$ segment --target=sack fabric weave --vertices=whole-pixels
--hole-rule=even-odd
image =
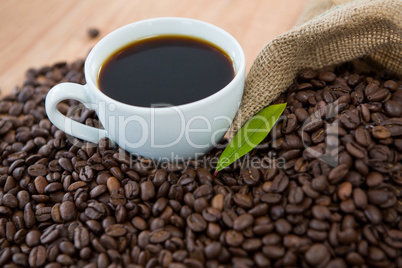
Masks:
[[[231,138],[248,119],[268,105],[289,87],[300,70],[307,68],[318,69],[351,61],[357,60],[364,65],[377,68],[386,68],[402,76],[402,0],[356,0],[351,2],[343,0],[312,0],[307,4],[307,8],[299,20],[300,25],[296,26],[288,32],[277,37],[265,45],[255,60],[246,78],[244,93],[239,110],[231,126],[230,134]]]

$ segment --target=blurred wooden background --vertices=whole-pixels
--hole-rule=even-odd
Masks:
[[[72,61],[79,58],[85,58],[90,49],[104,36],[115,29],[138,20],[155,17],[171,16],[186,17],[202,20],[216,25],[231,33],[240,43],[245,51],[248,70],[259,51],[267,42],[276,36],[287,31],[293,26],[304,7],[306,0],[156,0],[132,0],[128,1],[120,0],[113,1],[105,0],[74,0],[62,1],[40,0],[28,1],[0,0],[0,89],[3,94],[10,92],[13,87],[22,81],[25,71],[31,67],[39,67],[61,61]],[[87,34],[87,30],[93,27],[99,29],[100,35],[92,40]]]

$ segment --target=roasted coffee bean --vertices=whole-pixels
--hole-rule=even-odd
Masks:
[[[97,202],[93,202],[93,203],[88,204],[88,206],[85,210],[85,215],[91,219],[97,220],[105,216],[106,212],[106,209],[103,204]]]
[[[261,201],[270,204],[278,204],[282,200],[282,196],[280,194],[270,193],[266,193],[268,194],[264,194],[260,197]]]
[[[77,216],[76,208],[74,203],[71,201],[64,201],[60,206],[60,214],[61,218],[65,221],[70,221],[74,220]]]
[[[363,209],[367,206],[368,201],[367,200],[367,196],[365,192],[361,189],[359,188],[355,188],[353,191],[353,199],[356,207]]]
[[[27,267],[28,265],[28,256],[26,254],[22,253],[15,253],[12,257],[13,261],[15,264],[23,267]],[[5,265],[4,267],[6,267]]]
[[[59,244],[60,251],[63,252],[63,253],[71,256],[75,254],[76,250],[74,247],[74,243],[73,245],[70,241],[64,241]]]
[[[360,159],[365,157],[366,155],[367,157],[367,153],[366,149],[354,142],[350,142],[346,144],[346,148],[350,155],[355,156],[353,157],[358,158]]]
[[[126,199],[124,194],[124,190],[121,188],[119,189],[114,191],[110,196],[109,200],[110,202],[113,206],[124,205],[126,204]]]
[[[39,267],[45,264],[46,260],[46,250],[44,246],[37,246],[33,248],[32,247],[31,253],[30,251],[28,262],[29,260],[29,265],[32,267]]]
[[[8,193],[4,195],[2,199],[3,205],[7,207],[13,209],[11,208],[16,208],[18,205],[18,199],[13,195],[9,193]]]
[[[289,179],[286,175],[282,173],[283,174],[278,174],[274,179],[271,186],[271,190],[274,192],[278,192],[276,193],[282,192],[285,190],[288,185],[289,181]]]
[[[70,186],[69,185],[67,190],[70,192],[73,192],[82,187],[88,186],[87,185],[87,183],[83,181],[79,181],[72,183]]]
[[[115,224],[111,225],[106,228],[105,229],[105,233],[113,237],[117,237],[124,236],[127,232],[127,230],[124,225],[120,224]]]
[[[381,185],[383,183],[384,179],[381,173],[377,172],[371,172],[371,173],[367,175],[366,182],[366,184],[370,187],[375,187]]]
[[[343,125],[345,127],[348,129],[356,129],[360,124],[361,123],[358,114],[357,110],[345,110],[340,117],[340,121]]]
[[[318,79],[319,79],[326,82],[332,82],[336,79],[336,75],[334,73],[326,71],[320,71],[318,74]]]
[[[243,180],[246,184],[251,185],[255,185],[259,182],[260,178],[260,172],[258,169],[254,168],[249,168],[251,169],[245,169],[242,173]]]
[[[309,132],[315,131],[316,130],[323,126],[324,123],[322,119],[313,114],[306,120],[303,126],[303,127],[302,131]]]
[[[77,249],[81,249],[89,245],[90,241],[90,235],[88,229],[84,227],[78,226],[74,229],[74,245]]]
[[[48,183],[45,177],[41,176],[37,176],[39,177],[36,177],[34,181],[35,185],[35,187],[37,191],[39,194],[43,194],[45,193],[45,189],[48,184]]]
[[[35,213],[35,217],[37,221],[42,222],[44,222],[50,219],[51,217],[51,207],[42,207],[38,209],[37,209]]]
[[[249,227],[253,224],[254,220],[253,216],[249,214],[242,214],[233,221],[233,229],[237,231],[242,231],[247,228]]]
[[[95,28],[89,28],[87,31],[88,35],[90,38],[94,38],[98,37],[99,33],[99,30]]]
[[[243,208],[248,209],[252,208],[252,200],[249,196],[238,193],[236,193],[233,198],[233,202],[234,202],[239,206]]]
[[[94,177],[94,173],[93,169],[89,166],[86,166],[80,170],[79,177],[82,181],[86,182],[90,182]]]
[[[145,220],[140,217],[137,216],[132,219],[132,223],[134,226],[136,228],[140,230],[144,230],[148,228],[147,222]]]
[[[140,189],[138,183],[134,181],[130,181],[124,186],[125,194],[125,195],[127,199],[131,199],[135,198],[139,195]],[[158,189],[162,189],[163,185],[163,183],[160,188]],[[167,183],[166,181],[167,185],[169,185],[168,181]]]
[[[207,226],[207,222],[203,219],[201,215],[197,213],[193,213],[187,217],[187,223],[190,229],[195,232],[200,232],[204,230]]]
[[[290,115],[286,117],[282,126],[282,131],[284,134],[288,134],[293,132],[297,127],[297,119],[295,114],[290,114]]]
[[[363,105],[359,106],[361,110],[361,114],[362,118],[366,123],[370,122],[371,118],[370,110],[368,109],[367,105],[361,104]]]
[[[389,92],[388,90],[384,88],[379,88],[381,89],[377,89],[371,92],[366,93],[366,98],[371,102],[380,102],[384,100],[389,94]]]
[[[219,256],[222,246],[219,242],[213,242],[211,243],[205,247],[205,254],[207,258],[212,259],[213,259]]]
[[[389,81],[385,81],[383,85],[384,85],[385,88],[389,89],[389,90],[394,92],[395,91],[398,89],[398,83],[392,80],[387,80]]]
[[[377,224],[381,223],[382,220],[382,216],[381,212],[378,207],[371,205],[367,205],[366,209],[364,210],[365,214],[369,221],[373,223],[373,224]]]
[[[63,187],[63,185],[61,183],[57,182],[53,182],[49,184],[45,187],[45,190],[44,188],[45,193],[51,193],[56,192],[62,189]]]
[[[271,233],[273,234],[268,234],[263,237],[262,241],[264,245],[274,245],[280,243],[281,239],[281,236],[275,233]]]
[[[306,70],[301,70],[299,73],[299,77],[303,80],[310,80],[316,78],[316,76],[319,74],[315,71],[310,69],[304,69]]]
[[[51,216],[54,222],[59,223],[63,222],[62,221],[61,215],[60,212],[60,203],[55,204],[52,208],[51,212]]]
[[[283,247],[271,245],[267,245],[262,248],[262,251],[265,256],[270,259],[278,259],[284,256],[285,254],[285,248]]]
[[[216,209],[220,211],[224,210],[223,209],[224,201],[224,196],[222,194],[218,194],[214,196],[211,201],[211,206]]]
[[[60,158],[58,161],[59,165],[65,170],[69,172],[73,172],[73,167],[71,161],[67,158]]]
[[[339,199],[344,201],[350,198],[352,194],[352,185],[351,183],[346,181],[346,182],[341,183],[338,187],[338,191],[337,191]]]
[[[391,192],[385,190],[377,189],[369,189],[367,192],[367,197],[369,202],[375,205],[380,205],[385,203],[389,200],[393,199],[394,194]]]
[[[289,191],[288,202],[294,204],[298,204],[302,202],[304,198],[304,193],[302,188],[300,187],[294,187]]]
[[[388,116],[395,117],[400,117],[402,114],[402,107],[401,103],[398,102],[394,100],[389,100],[383,104],[384,106],[384,111]]]
[[[347,174],[349,170],[348,165],[344,164],[341,164],[332,169],[328,175],[328,177],[331,183],[333,183],[340,182]]]
[[[225,239],[226,243],[230,246],[237,247],[235,246],[240,246],[243,242],[244,241],[244,237],[242,233],[234,230],[227,230],[225,234]]]
[[[110,194],[114,192],[113,191],[120,189],[121,187],[119,180],[115,177],[109,177],[107,181],[107,187],[109,191]]]
[[[385,238],[385,242],[390,246],[396,248],[402,248],[402,232],[398,230],[392,229],[393,230],[389,230],[387,233],[388,236]]]
[[[305,254],[305,258],[308,264],[314,267],[318,267],[326,264],[330,259],[330,253],[329,253],[327,248],[322,244],[313,244]]]
[[[213,222],[218,221],[221,217],[221,212],[218,210],[212,207],[207,207],[202,211],[202,215],[205,220],[209,222]]]
[[[46,244],[50,243],[54,241],[60,236],[60,233],[59,229],[56,228],[56,225],[51,225],[53,226],[48,227],[43,233],[40,238],[40,240],[42,244]]]
[[[374,126],[371,132],[373,137],[377,139],[386,139],[391,137],[391,133],[386,127],[380,126]]]
[[[328,186],[328,181],[326,177],[321,175],[315,178],[311,181],[311,186],[315,191],[322,192],[326,190]]]
[[[324,206],[316,205],[312,207],[312,213],[314,217],[320,220],[326,220],[330,218],[331,214],[330,210],[326,207]]]
[[[33,247],[39,244],[40,242],[41,233],[37,230],[33,230],[29,232],[28,232],[26,236],[26,243],[29,247]]]
[[[96,186],[91,190],[89,194],[91,199],[92,197],[93,199],[103,194],[107,191],[107,186],[105,185],[98,185]]]
[[[0,250],[0,265],[4,266],[12,257],[12,252],[10,248],[11,247],[6,247]]]
[[[285,235],[289,233],[291,231],[292,227],[290,223],[284,219],[280,219],[275,222],[275,228],[277,232],[281,235]]]
[[[152,199],[155,197],[155,188],[151,181],[146,181],[140,184],[141,191],[141,199],[145,201]]]
[[[308,112],[305,109],[301,108],[297,108],[294,112],[298,121],[301,123],[304,123],[307,119],[309,116]]]
[[[54,244],[52,244],[47,248],[46,253],[46,258],[51,262],[57,261],[56,260],[56,259],[59,253],[59,249],[58,245]]]
[[[354,136],[357,143],[362,146],[365,147],[369,146],[371,142],[371,137],[370,133],[366,128],[362,127],[358,127],[355,131]]]
[[[149,241],[152,243],[162,243],[169,239],[171,235],[170,233],[166,231],[161,229],[157,229],[149,234]]]
[[[28,168],[28,174],[34,177],[41,176],[43,176],[47,174],[46,167],[42,164],[35,164],[37,165],[33,165]]]

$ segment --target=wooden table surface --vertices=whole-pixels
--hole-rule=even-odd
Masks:
[[[242,46],[245,52],[248,70],[259,51],[267,42],[276,36],[287,31],[293,26],[304,7],[306,0],[156,0],[118,0],[114,1],[104,0],[72,0],[62,1],[40,0],[26,1],[0,0],[0,89],[2,94],[8,93],[16,85],[21,84],[25,71],[31,67],[39,67],[61,61],[71,61],[81,58],[85,58],[91,48],[105,35],[117,28],[136,21],[148,18],[168,16],[188,17],[205,21],[222,28],[233,35]],[[91,40],[86,31],[92,27],[99,29],[100,35],[96,38]]]

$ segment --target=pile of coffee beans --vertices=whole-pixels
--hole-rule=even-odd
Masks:
[[[402,83],[388,72],[372,75],[358,74],[344,68],[327,71],[303,70],[288,91],[275,101],[288,103],[283,117],[260,146],[213,177],[214,166],[223,149],[217,147],[202,159],[160,164],[140,157],[131,156],[104,138],[97,145],[70,138],[51,124],[45,113],[44,100],[49,89],[57,83],[65,81],[84,83],[83,61],[27,70],[25,81],[8,96],[3,96],[0,104],[0,267],[271,267],[402,267],[402,167]],[[100,126],[93,111],[74,109],[75,101],[59,103],[59,110],[80,122],[93,126]]]

